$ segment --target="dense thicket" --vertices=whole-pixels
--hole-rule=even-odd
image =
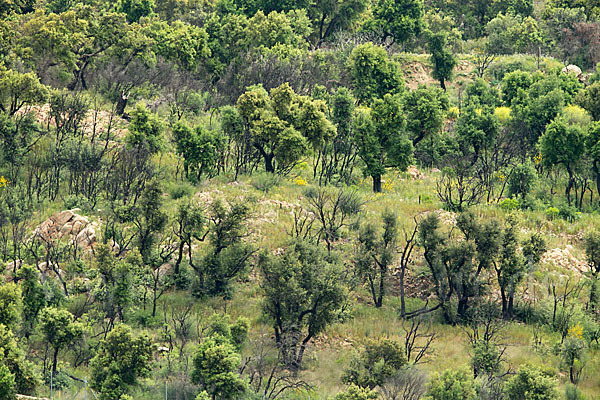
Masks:
[[[586,257],[586,272],[542,275],[539,268],[550,241],[542,224],[559,220],[571,222],[600,208],[600,8],[594,1],[348,0],[238,0],[0,1],[0,259],[6,266],[0,292],[0,398],[8,400],[86,384],[102,399],[126,400],[139,391],[151,398],[161,396],[163,378],[174,384],[178,399],[274,399],[320,393],[303,374],[311,347],[330,327],[353,318],[357,304],[386,308],[398,298],[404,341],[381,337],[361,344],[344,367],[342,382],[351,385],[335,399],[558,399],[557,372],[546,365],[510,365],[506,355],[505,328],[514,320],[543,328],[554,341],[547,353],[564,373],[567,398],[581,398],[577,384],[591,378],[585,365],[595,366],[600,335],[599,314],[600,233],[590,228],[576,240]],[[411,168],[430,170],[434,186],[417,196],[420,212],[409,220],[390,205],[379,216],[365,210],[391,190],[393,178]],[[436,323],[461,327],[468,339],[470,365],[427,377],[420,365],[431,355]],[[243,187],[234,198],[197,192],[211,182],[224,185],[250,181],[256,191]],[[286,179],[306,187],[293,205],[268,195]],[[256,220],[285,224],[286,237],[267,237]],[[270,203],[288,211],[277,222],[261,208]],[[529,280],[540,281],[547,294],[529,293]],[[244,302],[252,321],[229,311]],[[526,215],[543,216],[535,231]],[[373,193],[361,190],[366,179]]]

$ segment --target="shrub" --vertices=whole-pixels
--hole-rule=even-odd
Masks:
[[[168,189],[169,194],[171,198],[175,200],[188,196],[192,195],[194,191],[194,186],[186,182],[180,183],[175,183],[171,185]]]
[[[519,201],[515,198],[504,198],[500,203],[500,207],[504,210],[508,211],[517,210],[519,207]]]
[[[548,207],[545,211],[545,213],[547,217],[549,220],[553,220],[557,218],[559,215],[559,209],[555,207]]]
[[[251,183],[254,188],[265,193],[267,193],[274,187],[280,184],[281,180],[281,176],[271,173],[260,173],[253,176]]]
[[[505,392],[506,398],[511,399],[546,400],[555,400],[559,398],[557,388],[557,382],[556,378],[543,371],[537,366],[527,364],[520,367],[516,375],[511,378],[507,383]]]
[[[516,166],[509,178],[508,185],[509,194],[512,196],[524,198],[529,194],[534,186],[537,176],[535,168],[530,161]]]
[[[431,380],[429,388],[424,399],[427,400],[475,400],[476,398],[475,384],[471,373],[463,368],[461,369],[447,369],[441,374],[435,377]],[[525,398],[523,397],[509,397],[514,398]]]
[[[73,209],[78,208],[85,211],[90,211],[91,207],[89,200],[85,197],[80,195],[68,195],[64,200],[64,205],[65,209]]]

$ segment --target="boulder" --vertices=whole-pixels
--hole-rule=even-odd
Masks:
[[[569,73],[573,74],[577,77],[579,78],[582,74],[582,70],[578,66],[571,64],[563,68],[562,71],[564,73]]]
[[[71,210],[64,210],[54,217],[54,221],[55,225],[59,226],[63,226],[73,218],[74,214]]]

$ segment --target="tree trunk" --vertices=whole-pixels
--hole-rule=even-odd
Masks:
[[[265,152],[264,156],[265,164],[265,168],[266,172],[273,173],[275,172],[274,168],[273,163],[274,156],[271,154],[266,154]]]
[[[400,292],[400,314],[401,318],[405,318],[406,314],[405,303],[405,290],[404,283],[405,267],[402,267],[401,270],[399,278]]]
[[[445,79],[444,78],[440,78],[440,85],[443,90],[446,91]]]
[[[119,116],[123,116],[125,112],[125,110],[128,100],[128,94],[126,94],[122,91],[119,97],[116,108],[115,113]]]
[[[373,177],[372,175],[373,183],[373,192],[375,193],[379,193],[382,191],[381,184],[381,175],[374,175]]]

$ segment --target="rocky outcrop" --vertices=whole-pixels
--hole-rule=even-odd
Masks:
[[[84,250],[92,250],[97,240],[97,235],[98,223],[94,221],[90,221],[88,218],[77,213],[78,209],[72,210],[64,210],[52,216],[40,224],[34,231],[32,237],[45,242],[61,240],[68,240],[75,244]],[[118,244],[113,242],[113,249],[118,252],[119,248]]]

